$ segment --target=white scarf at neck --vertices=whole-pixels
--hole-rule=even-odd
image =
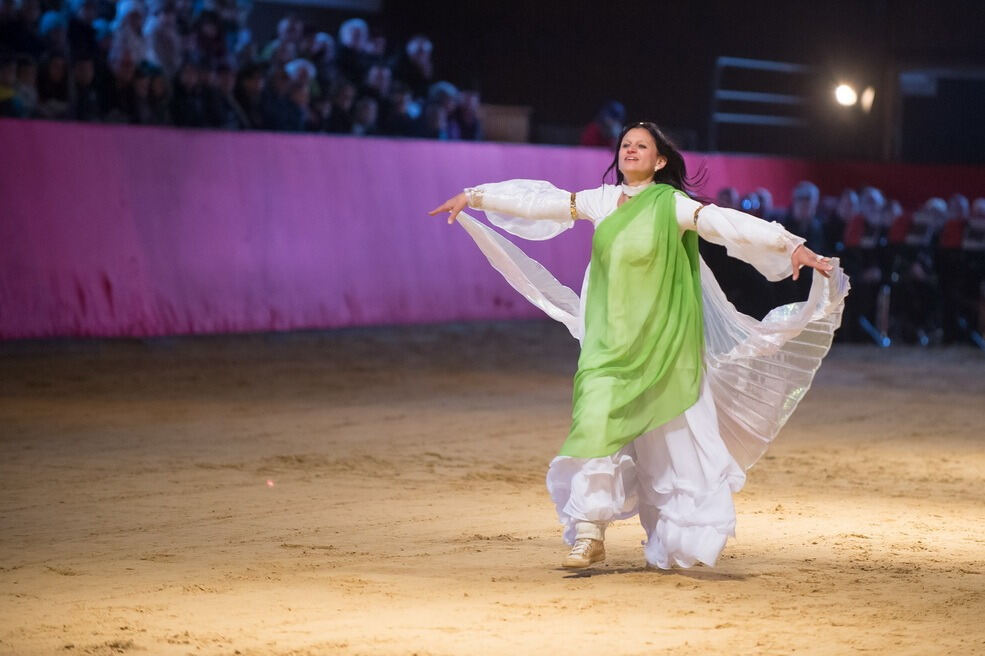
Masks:
[[[635,186],[631,186],[625,183],[625,182],[621,184],[623,194],[630,198],[637,195],[652,185],[656,184],[652,179],[651,181]]]

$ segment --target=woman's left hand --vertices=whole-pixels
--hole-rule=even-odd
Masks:
[[[793,252],[791,256],[792,274],[793,281],[799,279],[800,267],[807,266],[816,269],[826,278],[830,278],[829,272],[833,270],[833,266],[830,262],[830,258],[819,255],[808,249],[805,245],[801,244]]]

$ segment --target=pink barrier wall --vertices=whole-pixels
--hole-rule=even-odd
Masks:
[[[463,230],[425,212],[468,184],[512,178],[547,179],[564,188],[579,189],[597,186],[610,154],[594,149],[497,144],[477,144],[257,133],[236,133],[0,120],[0,338],[67,336],[127,336],[323,328],[369,324],[540,316],[491,269]],[[729,182],[743,190],[762,185],[775,190],[778,201],[785,202],[792,184],[808,176],[832,193],[844,185],[872,181],[909,204],[957,189],[969,194],[985,194],[983,169],[952,167],[934,168],[820,164],[783,158],[700,156],[709,168],[708,193]],[[523,245],[567,284],[578,285],[587,260],[591,228],[583,225],[555,240]]]

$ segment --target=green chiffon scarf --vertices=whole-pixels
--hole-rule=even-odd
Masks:
[[[697,232],[688,230],[680,236],[675,211],[675,187],[659,183],[628,200],[600,224],[594,235],[585,312],[585,333],[574,382],[572,426],[559,455],[587,458],[611,455],[642,434],[676,417],[698,400],[702,374],[703,330]]]

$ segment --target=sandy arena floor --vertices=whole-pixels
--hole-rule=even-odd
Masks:
[[[804,403],[736,500],[739,529],[716,569],[644,571],[638,523],[626,521],[610,528],[605,566],[582,573],[561,570],[560,529],[542,481],[547,464],[566,433],[576,346],[560,326],[536,322],[154,341],[0,345],[0,653],[6,654],[697,654],[985,654],[985,356],[968,348],[927,351],[836,346]]]

